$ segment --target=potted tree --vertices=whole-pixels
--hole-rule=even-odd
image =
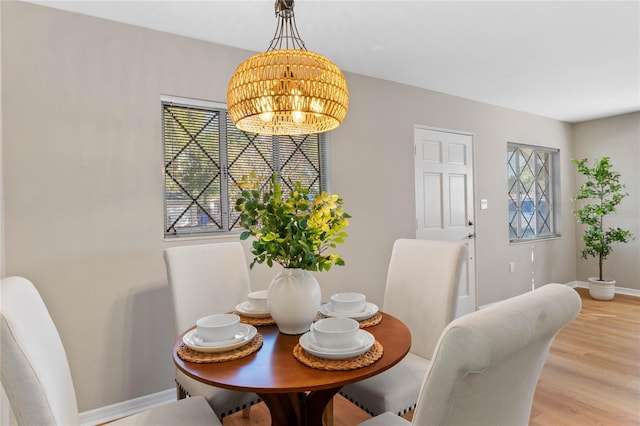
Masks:
[[[342,208],[343,200],[336,194],[322,193],[312,197],[307,189],[298,182],[292,183],[289,195],[284,194],[278,177],[273,173],[269,186],[252,172],[249,178],[244,177],[239,185],[243,191],[234,208],[241,213],[240,224],[245,230],[239,235],[242,241],[254,236],[251,253],[255,256],[250,266],[265,263],[270,267],[276,262],[285,268],[275,276],[268,288],[268,301],[271,315],[281,332],[287,334],[301,334],[308,330],[320,307],[321,291],[316,279],[309,271],[329,271],[332,265],[341,266],[345,264],[341,256],[332,250],[348,236],[345,229],[348,225],[350,216]]]
[[[611,252],[613,243],[625,243],[630,241],[633,237],[630,231],[615,227],[606,228],[604,224],[604,217],[615,212],[616,208],[628,194],[624,191],[625,185],[620,183],[620,173],[612,170],[612,166],[609,157],[603,157],[591,167],[588,166],[586,158],[581,160],[572,159],[579,173],[584,175],[586,179],[572,201],[583,200],[591,200],[574,211],[579,223],[587,226],[582,239],[585,245],[581,253],[584,259],[591,257],[598,259],[599,271],[598,277],[588,277],[590,297],[601,300],[613,300],[616,281],[603,275],[603,262]]]

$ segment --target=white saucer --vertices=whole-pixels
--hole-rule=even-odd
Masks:
[[[197,328],[194,332],[190,337],[194,344],[200,347],[212,347],[227,346],[233,344],[242,340],[249,334],[250,330],[247,324],[239,323],[237,326],[237,330],[234,335],[233,339],[228,339],[221,341],[211,341],[203,339],[198,333]]]
[[[204,341],[198,336],[197,329],[192,330],[186,333],[183,337],[184,344],[191,349],[202,352],[219,352],[228,351],[242,346],[246,344],[254,338],[258,330],[252,325],[241,323],[239,326],[239,330],[234,339],[217,342]]]
[[[237,305],[235,309],[238,313],[248,317],[259,318],[267,318],[271,316],[270,311],[259,311],[252,309],[249,301],[245,301]]]
[[[350,348],[342,349],[324,348],[320,346],[314,337],[312,332],[307,332],[300,337],[299,342],[303,349],[312,355],[320,358],[331,359],[345,359],[355,357],[365,352],[371,348],[375,341],[375,337],[370,333],[364,330],[359,330],[358,334],[356,338],[358,343]]]
[[[375,315],[378,311],[378,306],[372,303],[367,302],[364,309],[359,312],[338,312],[334,311],[331,302],[323,304],[320,308],[320,313],[327,316],[332,317],[344,317],[351,318],[358,321],[364,320],[370,318]]]

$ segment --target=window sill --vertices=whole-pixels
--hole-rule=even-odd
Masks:
[[[184,241],[203,240],[214,240],[234,238],[239,240],[239,236],[242,231],[241,230],[237,231],[232,231],[216,233],[215,234],[211,233],[199,235],[189,235],[191,234],[178,235],[170,237],[165,236],[163,239],[164,242]]]
[[[526,244],[543,242],[553,240],[557,240],[562,239],[562,235],[552,235],[554,236],[536,238],[534,239],[522,239],[510,240],[509,244],[512,245],[521,245]]]

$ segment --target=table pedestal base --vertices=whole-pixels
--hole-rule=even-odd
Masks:
[[[339,391],[340,387],[302,393],[288,393],[284,394],[270,393],[258,393],[259,397],[264,401],[271,413],[271,425],[304,426],[322,426],[323,422],[323,413],[326,406],[333,397]]]

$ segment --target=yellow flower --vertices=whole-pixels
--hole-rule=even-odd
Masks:
[[[256,175],[255,172],[251,172],[248,178],[245,174],[241,179],[241,182],[237,183],[237,186],[241,188],[243,190],[258,189],[259,187],[259,180]]]
[[[253,174],[248,178],[243,177],[239,185],[243,193],[236,203],[236,211],[241,212],[240,223],[246,230],[239,235],[242,240],[252,237],[257,237],[252,246],[252,253],[256,256],[251,264],[266,262],[269,267],[275,262],[287,268],[298,268],[316,271],[329,270],[332,265],[344,265],[344,261],[337,253],[326,253],[327,250],[343,242],[348,235],[344,230],[348,224],[349,215],[343,211],[341,198],[336,194],[319,193],[310,203],[309,189],[296,182],[288,198],[284,197],[275,173],[271,179],[271,187],[263,193],[255,189],[264,187]]]

